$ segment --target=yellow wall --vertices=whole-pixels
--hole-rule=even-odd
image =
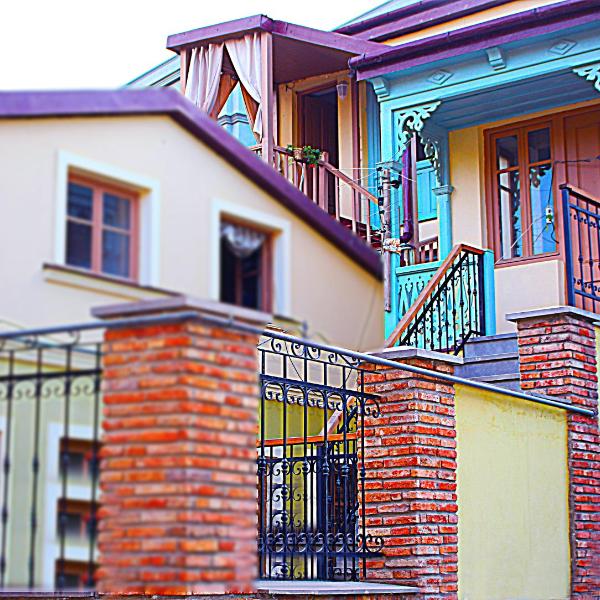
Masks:
[[[219,268],[213,254],[214,229],[210,217],[215,205],[225,203],[233,208],[271,217],[289,227],[289,308],[285,317],[308,321],[311,334],[350,348],[369,349],[379,347],[383,340],[382,284],[324,238],[167,117],[118,117],[0,121],[0,195],[4,215],[0,222],[0,271],[3,275],[0,318],[19,326],[41,326],[89,320],[91,307],[131,299],[131,290],[118,286],[103,285],[86,277],[66,278],[54,273],[51,277],[41,269],[44,262],[53,262],[57,240],[55,222],[56,204],[66,199],[57,197],[57,161],[61,151],[157,180],[160,190],[160,280],[154,285],[203,298],[219,299],[213,284]]]
[[[560,0],[516,0],[502,5],[457,19],[452,20],[435,26],[409,33],[408,34],[387,40],[384,43],[391,45],[397,45],[418,39],[455,30],[512,14],[555,3]]]
[[[497,394],[486,393],[462,386],[456,387],[457,442],[458,462],[457,485],[459,513],[459,598],[466,600],[545,599],[560,599],[569,597],[569,573],[567,439],[566,416],[564,411]]]

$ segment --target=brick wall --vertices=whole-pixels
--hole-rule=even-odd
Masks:
[[[258,401],[256,335],[190,321],[174,324],[107,330],[105,337],[104,376],[104,431],[100,481],[101,489],[98,588],[103,593],[173,594],[200,594],[251,593],[256,575],[256,440]]]
[[[365,461],[366,471],[366,509],[368,533],[382,537],[385,544],[382,558],[370,561],[367,577],[420,587],[419,598],[456,598],[458,581],[458,529],[456,483],[456,435],[454,387],[439,380],[409,373],[399,363],[398,368],[372,366],[374,374],[367,376],[368,390],[381,396],[381,416],[366,421]],[[453,373],[453,357],[414,349],[396,350],[379,354],[386,358],[446,373]]]
[[[598,410],[598,390],[595,329],[593,323],[598,317],[572,308],[559,308],[510,316],[517,322],[521,384],[524,390],[563,398],[578,406]],[[571,554],[571,580],[572,598],[588,599],[600,597],[600,434],[597,417],[590,417],[569,412],[567,416],[568,428],[568,454],[570,483],[569,488]]]

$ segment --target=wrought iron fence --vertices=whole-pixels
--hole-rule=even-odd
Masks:
[[[0,447],[2,470],[0,481],[1,514],[0,521],[0,588],[93,588],[96,554],[96,529],[99,435],[101,411],[101,346],[97,332],[84,340],[81,332],[60,331],[50,335],[20,337],[0,336]]]
[[[333,349],[325,350],[302,341],[292,342],[265,336],[259,345],[261,398],[260,403],[260,428],[258,446],[259,528],[258,536],[260,577],[270,579],[307,580],[357,580],[366,575],[367,558],[380,552],[382,542],[367,535],[365,510],[365,466],[362,459],[365,440],[365,417],[376,419],[380,413],[377,397],[365,391],[364,379],[365,373],[358,360]]]
[[[567,293],[569,305],[575,306],[596,313],[600,308],[600,202],[581,190],[565,184],[561,186],[563,207],[563,224],[564,232]]]

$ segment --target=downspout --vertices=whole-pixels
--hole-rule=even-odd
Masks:
[[[412,177],[408,174],[412,174],[412,144],[403,152],[402,159],[402,175],[404,179],[402,186],[403,214],[403,233],[399,237],[400,243],[407,243],[413,238],[415,229],[414,225],[413,202],[413,184]],[[401,183],[398,180],[396,187]]]

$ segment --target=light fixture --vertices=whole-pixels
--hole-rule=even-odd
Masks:
[[[336,86],[337,94],[340,100],[344,100],[347,96],[348,90],[348,82],[345,80],[339,82]]]

